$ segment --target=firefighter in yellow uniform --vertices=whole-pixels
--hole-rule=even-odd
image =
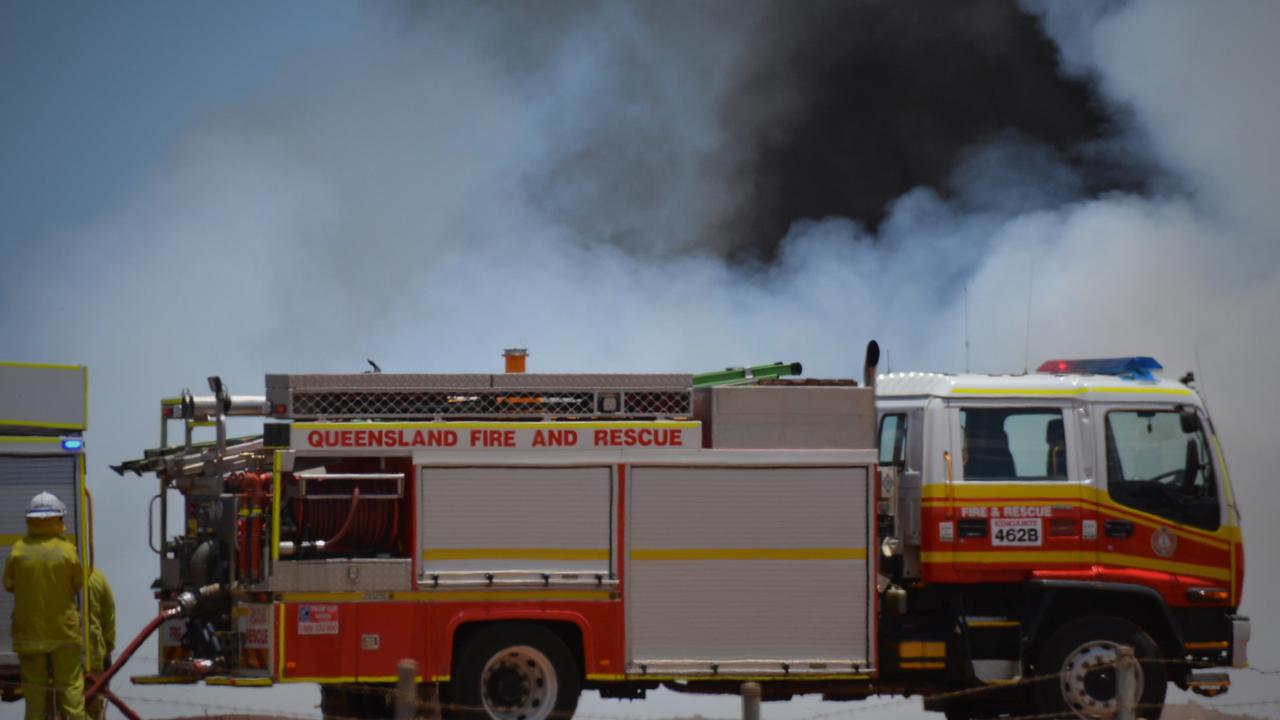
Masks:
[[[96,676],[106,670],[111,664],[111,655],[115,646],[115,604],[113,594],[105,576],[97,567],[93,567],[89,575],[88,586],[89,607],[87,613],[89,624],[89,646],[87,654],[88,673]],[[88,702],[86,710],[92,720],[103,720],[107,701],[105,695],[100,692]]]
[[[88,720],[84,710],[82,648],[76,597],[82,586],[82,568],[73,545],[62,539],[65,506],[54,494],[43,492],[33,498],[27,509],[27,535],[14,545],[4,568],[3,588],[16,596],[12,622],[13,649],[18,655],[24,696],[26,720],[44,720],[49,687],[55,690],[64,720]]]

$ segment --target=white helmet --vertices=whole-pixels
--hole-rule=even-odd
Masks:
[[[26,518],[33,518],[64,517],[66,510],[64,503],[53,494],[48,492],[41,492],[32,498],[27,509]]]

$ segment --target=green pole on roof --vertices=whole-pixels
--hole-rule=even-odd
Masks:
[[[778,378],[786,376],[798,375],[802,374],[802,365],[797,362],[791,363],[778,362],[774,363],[747,367],[732,368],[693,375],[693,384],[694,388],[715,386],[749,384],[764,379]]]

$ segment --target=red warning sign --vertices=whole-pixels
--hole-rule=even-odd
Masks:
[[[299,635],[335,635],[340,633],[339,609],[337,605],[299,605],[298,611],[297,631]]]

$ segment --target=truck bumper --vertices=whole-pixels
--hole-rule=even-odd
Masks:
[[[1249,618],[1241,616],[1232,616],[1231,667],[1236,668],[1243,668],[1248,666],[1247,651],[1247,646],[1250,639],[1251,631]]]

